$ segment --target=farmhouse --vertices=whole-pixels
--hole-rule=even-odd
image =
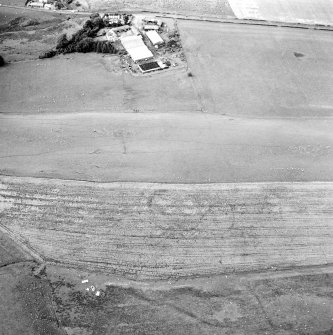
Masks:
[[[157,19],[154,17],[146,17],[144,18],[143,18],[142,22],[146,25],[158,25],[156,26],[161,27],[162,23],[162,21]]]
[[[125,24],[124,15],[120,14],[113,14],[107,13],[103,15],[100,15],[102,18],[105,24],[109,25],[116,24],[120,24],[124,25]]]
[[[37,8],[42,8],[44,7],[44,3],[40,2],[29,2],[28,5],[28,7]]]
[[[152,53],[147,47],[144,43],[142,39],[142,36],[127,36],[125,37],[121,37],[120,40],[122,44],[134,62],[140,61],[141,60],[145,60],[153,58],[153,54]]]

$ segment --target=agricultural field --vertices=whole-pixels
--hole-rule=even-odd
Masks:
[[[210,275],[226,273],[330,264],[333,260],[331,240],[333,233],[331,224],[333,217],[331,206],[333,194],[332,183],[287,183],[183,185],[123,183],[101,184],[55,180],[1,177],[2,188],[1,195],[6,200],[6,207],[2,214],[2,224],[14,233],[22,236],[35,251],[50,261],[97,269],[135,279],[162,279]]]
[[[82,27],[88,16],[71,13],[60,13],[0,7],[0,53],[7,62],[0,70],[0,274],[0,334],[9,335],[75,335],[144,334],[327,335],[333,332],[332,308],[333,234],[332,228],[333,162],[332,108],[333,104],[333,45],[330,31],[235,23],[233,10],[226,1],[88,1],[83,5],[91,11],[134,10],[168,12],[180,35],[185,66],[142,76],[127,71],[118,55],[72,52],[49,59],[37,59],[41,54],[56,46],[59,35],[66,33],[68,38]],[[184,19],[185,15],[232,19],[232,24]],[[174,22],[173,13],[183,15]]]
[[[209,112],[247,118],[262,118],[266,119],[287,118],[323,118],[332,116],[333,92],[332,78],[333,74],[333,47],[332,32],[272,27],[231,25],[225,24],[196,22],[189,20],[180,20],[178,24],[190,71],[193,73],[194,82],[200,95],[203,106]]]
[[[205,0],[207,1],[199,0],[159,0],[155,1],[149,0],[143,0],[131,1],[127,0],[123,1],[107,0],[87,0],[89,10],[100,10],[104,9],[113,10],[125,10],[123,9],[134,11],[138,10],[141,11],[162,12],[195,15],[210,15],[224,17],[234,17],[233,11],[231,9],[227,0]]]
[[[0,172],[5,175],[88,180],[100,182],[129,181],[176,183],[203,183],[293,181],[331,181],[333,177],[332,134],[332,121],[328,119],[282,119],[271,120],[257,119],[248,120],[193,111],[185,113],[183,109],[192,107],[185,104],[181,105],[182,100],[192,104],[180,90],[177,95],[181,100],[167,100],[168,96],[160,96],[161,102],[166,102],[158,114],[154,109],[149,112],[138,112],[114,113],[111,109],[97,112],[51,114],[39,112],[35,115],[17,115],[9,114],[0,116],[0,132],[2,140],[0,147]],[[154,97],[147,95],[138,96],[130,90],[134,109],[139,101],[154,104]],[[104,99],[89,101],[88,97],[93,95],[92,89],[89,95],[82,97],[80,104],[86,102],[91,109],[94,101],[102,103]],[[55,105],[66,109],[66,101],[54,95]],[[182,109],[170,114],[165,109],[175,105]],[[68,101],[75,101],[76,97],[62,93],[68,96]],[[21,100],[23,105],[24,97],[17,97],[16,105]],[[46,101],[51,109],[50,96],[46,96]],[[114,91],[110,97],[113,101],[117,98]],[[120,89],[119,104],[124,93]],[[172,80],[177,83],[175,75]],[[37,101],[35,106],[41,106]]]
[[[259,0],[229,0],[229,3],[237,18],[242,19],[250,19],[294,23],[299,23],[325,25],[332,25],[333,21],[333,3],[329,0],[318,0],[314,2],[311,0],[295,0],[291,1],[287,0],[277,0],[273,1]]]

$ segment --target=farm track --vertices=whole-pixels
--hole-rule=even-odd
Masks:
[[[165,279],[171,277],[201,276],[242,271],[260,271],[268,269],[282,269],[305,266],[333,264],[333,240],[332,217],[333,183],[255,183],[187,185],[132,183],[98,183],[29,178],[6,177],[1,176],[0,198],[4,204],[2,212],[2,224],[15,234],[20,235],[27,240],[30,246],[49,261],[98,269],[136,279]]]

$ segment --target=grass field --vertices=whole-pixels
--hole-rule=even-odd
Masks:
[[[51,266],[47,269],[55,298],[58,318],[70,335],[95,334],[103,335],[112,334],[130,334],[179,335],[187,334],[200,335],[204,334],[271,335],[307,334],[326,335],[331,333],[333,328],[332,313],[332,273],[318,269],[314,271],[293,271],[284,273],[247,275],[234,275],[207,277],[202,279],[169,281],[154,283],[125,282],[119,278],[111,278],[102,274],[55,267]],[[98,298],[92,293],[85,290],[88,285],[93,285],[103,293]],[[80,278],[88,278],[90,283],[82,284]]]
[[[0,170],[2,174],[24,176],[46,177],[109,182],[115,181],[185,183],[285,181],[329,181],[333,180],[332,133],[332,121],[328,119],[307,119],[301,120],[289,119],[269,120],[255,119],[251,120],[199,113],[105,113],[94,113],[21,115],[4,115],[0,117],[0,132],[2,140],[0,144]]]
[[[31,63],[19,63],[0,69],[1,80],[0,87],[0,94],[2,103],[0,109],[4,113],[46,113],[59,112],[66,113],[92,111],[122,112],[145,111],[152,111],[165,112],[170,110],[179,111],[186,111],[199,109],[190,79],[187,75],[185,70],[166,72],[160,76],[144,77],[134,77],[127,73],[122,72],[118,56],[104,56],[92,53],[93,54],[73,54],[57,57],[51,60],[42,60]]]
[[[333,108],[333,86],[331,78],[333,77],[333,43],[330,32],[256,26],[246,26],[196,22],[181,20],[178,24],[186,53],[189,67],[194,76],[194,80],[203,105],[207,111],[222,114],[244,117],[272,118],[295,117],[299,118],[310,117],[331,117]]]
[[[1,7],[0,14],[0,53],[7,63],[11,63],[20,61],[35,60],[43,53],[55,47],[58,37],[63,33],[70,35],[74,32],[80,29],[80,25],[84,19],[82,16],[78,17],[72,14],[64,15],[59,14],[52,11],[37,11],[14,8]],[[25,26],[29,20],[35,23]],[[19,19],[22,20],[21,24]]]

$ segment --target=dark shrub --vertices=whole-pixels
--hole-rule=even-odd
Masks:
[[[55,50],[52,50],[48,51],[38,57],[41,59],[46,58],[50,58],[55,56],[57,53]]]
[[[100,16],[99,16],[95,18],[94,17],[91,21],[94,29],[95,28],[101,29],[105,27],[104,22]]]
[[[85,53],[90,52],[94,50],[95,43],[92,38],[87,37],[87,38],[82,39],[76,46],[76,50],[77,52],[81,52]]]
[[[90,16],[91,20],[92,19],[100,17],[101,16],[97,13],[92,13]]]
[[[71,41],[70,39],[70,43],[75,43],[75,44],[82,40],[83,39],[88,37],[87,31],[85,29],[81,29],[78,31],[73,35]]]
[[[1,55],[0,58],[0,67],[4,66],[5,65],[5,61],[3,57]]]
[[[21,23],[25,21],[25,18],[23,17],[18,17],[14,19],[9,22],[9,25],[13,27],[13,26],[17,26],[21,25]]]
[[[113,54],[117,53],[117,51],[111,42],[98,41],[95,46],[95,51],[99,53],[108,53]]]
[[[22,28],[23,27],[25,27],[39,25],[39,21],[35,19],[27,19],[25,20],[21,23]]]
[[[70,43],[67,38],[66,34],[62,34],[58,39],[56,47],[56,49],[61,49],[66,48],[69,44]]]
[[[58,51],[64,54],[66,54],[76,52],[76,45],[74,44],[70,44],[70,45],[65,48],[65,49],[60,50]]]
[[[87,30],[88,29],[92,29],[93,27],[92,21],[91,20],[87,20],[84,24],[83,26],[84,27],[82,28]]]
[[[98,41],[95,46],[95,51],[99,53],[103,52],[102,51],[102,47],[104,43],[102,41]]]
[[[62,2],[58,0],[57,2],[56,0],[55,4],[54,2],[55,8],[59,10],[64,8],[65,7],[63,3]]]

